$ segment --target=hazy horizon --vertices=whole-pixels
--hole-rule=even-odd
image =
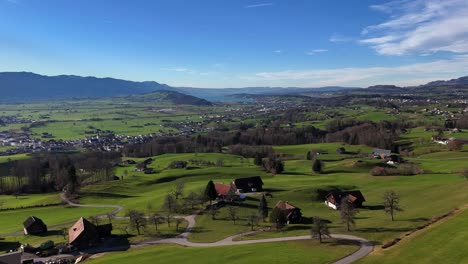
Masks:
[[[70,75],[104,77],[136,81],[154,81],[176,87],[219,88],[266,87],[300,87],[307,88],[329,86],[367,87],[378,84],[405,86],[419,85],[435,80],[457,78],[468,74],[468,2],[460,0],[442,1],[393,1],[371,0],[354,2],[344,1],[258,1],[248,0],[224,2],[216,1],[136,1],[94,1],[86,0],[77,2],[42,0],[0,0],[0,15],[3,21],[0,25],[0,72],[28,71],[44,75]]]

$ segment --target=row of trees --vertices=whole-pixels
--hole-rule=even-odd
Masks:
[[[82,181],[86,180],[91,181],[110,180],[112,176],[113,166],[119,162],[121,157],[119,153],[115,153],[89,152],[90,153],[75,154],[51,153],[43,155],[36,155],[29,159],[13,161],[9,163],[11,174],[14,180],[13,183],[7,176],[0,176],[0,193],[8,194],[20,192],[26,193],[36,193],[52,191],[61,191],[65,189],[73,194],[76,191]]]
[[[214,131],[204,135],[180,137],[160,137],[143,144],[126,145],[123,151],[124,156],[144,157],[158,155],[167,153],[210,152],[221,152],[223,147],[229,146],[228,153],[241,155],[245,157],[254,157],[259,153],[263,158],[272,153],[272,148],[262,146],[281,145],[291,145],[330,142],[342,142],[353,145],[360,144],[383,148],[390,148],[395,140],[397,140],[400,134],[407,126],[405,123],[383,121],[379,123],[350,121],[333,121],[339,123],[329,125],[329,131],[323,131],[312,126],[298,127],[282,127],[280,123],[274,123],[254,128],[248,127],[232,131]]]

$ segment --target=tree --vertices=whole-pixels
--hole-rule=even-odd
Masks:
[[[110,213],[107,213],[106,216],[108,219],[109,224],[113,223],[112,222],[113,217],[114,219],[114,214]]]
[[[260,201],[260,203],[258,209],[258,215],[262,218],[263,222],[265,222],[265,218],[268,217],[268,207],[267,202],[265,196],[266,195],[263,195]]]
[[[224,159],[220,158],[216,161],[216,166],[219,167],[223,167],[224,165]]]
[[[252,231],[254,230],[254,226],[258,224],[259,216],[259,215],[252,213],[254,214],[250,214],[247,218],[248,222],[248,224],[251,228],[251,232]]]
[[[263,161],[263,166],[264,170],[273,174],[281,174],[284,170],[284,165],[283,161],[278,158],[274,156],[273,157],[269,157],[268,159]]]
[[[323,171],[323,163],[322,161],[318,159],[314,159],[312,167],[312,170],[316,173],[322,173]]]
[[[67,190],[67,195],[72,195],[76,193],[78,191],[79,187],[78,179],[76,173],[76,169],[74,165],[71,165],[68,169],[67,174],[68,182],[66,190]]]
[[[468,169],[466,168],[460,172],[460,174],[464,179],[468,181]],[[1,207],[1,203],[0,205]]]
[[[185,204],[187,205],[193,210],[196,204],[197,205],[199,202],[199,196],[194,192],[190,192],[185,198]]]
[[[162,218],[159,214],[155,213],[151,215],[150,219],[154,225],[155,226],[155,230],[158,231],[158,227],[161,222],[161,218]]]
[[[181,224],[182,224],[184,220],[181,218],[177,218],[175,219],[176,223],[176,232],[180,231],[179,230],[180,223]]]
[[[385,212],[390,214],[391,216],[391,220],[394,221],[394,214],[397,212],[403,211],[403,210],[399,205],[400,196],[394,191],[392,190],[388,190],[390,191],[385,191],[383,198],[384,202]]]
[[[215,186],[212,180],[210,180],[207,185],[204,194],[205,194],[205,198],[210,201],[210,208],[212,204],[212,201],[216,199],[218,195],[217,194],[215,187]]]
[[[176,183],[174,189],[173,193],[176,199],[178,199],[180,195],[181,197],[183,194],[185,185],[183,181],[180,181]]]
[[[284,211],[278,208],[274,208],[271,213],[270,216],[270,221],[275,227],[278,230],[282,229],[287,223],[287,217]]]
[[[64,240],[68,240],[65,238],[67,238],[68,232],[68,228],[65,227],[61,229],[61,232]]]
[[[260,153],[257,152],[255,155],[254,160],[254,165],[259,166],[261,166],[263,163],[262,157]]]
[[[450,140],[447,145],[449,150],[452,151],[461,151],[463,148],[463,142],[459,141],[461,140]]]
[[[99,217],[95,216],[90,216],[90,218],[91,222],[95,225],[99,225]]]
[[[347,231],[351,231],[350,226],[355,224],[355,222],[354,218],[358,211],[357,210],[352,203],[352,202],[347,199],[347,197],[345,197],[341,200],[340,207],[340,215],[342,222],[346,224],[347,230]]]
[[[177,202],[174,196],[170,193],[169,192],[166,196],[164,201],[163,208],[166,212],[166,218],[168,226],[169,228],[170,226],[170,221],[171,215],[175,212],[177,204]]]
[[[235,224],[238,217],[237,212],[237,207],[231,206],[229,206],[228,209],[228,215],[230,219],[231,220],[232,220],[234,224]]]
[[[220,214],[219,213],[219,208],[216,206],[210,206],[209,214],[210,213],[213,221],[214,220],[216,219],[216,215]]]
[[[147,222],[143,212],[137,210],[131,209],[133,210],[128,211],[126,215],[128,218],[129,216],[130,225],[137,230],[138,235],[142,234],[141,233],[140,230],[145,227]]]
[[[318,217],[314,217],[313,220],[313,224],[311,228],[311,237],[314,238],[318,239],[321,244],[322,242],[322,238],[325,237],[330,237],[330,233],[328,228],[327,223]]]

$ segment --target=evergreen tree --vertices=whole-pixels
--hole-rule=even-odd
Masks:
[[[312,169],[315,173],[322,173],[323,171],[323,164],[321,160],[317,159],[316,158],[313,162]]]
[[[266,195],[263,195],[260,201],[260,203],[258,209],[258,214],[261,218],[262,216],[262,220],[265,221],[265,218],[268,217],[268,207],[267,202],[265,196]]]
[[[212,180],[210,180],[207,185],[205,191],[205,198],[210,201],[210,206],[212,205],[212,201],[216,199],[218,195],[217,194],[215,187],[215,186]]]
[[[261,153],[256,153],[254,159],[254,165],[259,166],[261,166],[263,163],[262,158],[260,154]]]

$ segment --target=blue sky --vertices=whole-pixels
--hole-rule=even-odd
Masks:
[[[218,0],[156,0],[152,1],[134,0],[0,0],[0,71],[29,71],[47,75],[71,74],[87,76],[110,77],[140,81],[151,80],[171,85],[214,88],[254,86],[315,87],[334,85],[349,86],[366,86],[378,84],[415,85],[435,79],[445,79],[468,75],[468,0],[399,0],[395,1],[367,0],[352,1],[320,0],[244,0],[240,1]]]

